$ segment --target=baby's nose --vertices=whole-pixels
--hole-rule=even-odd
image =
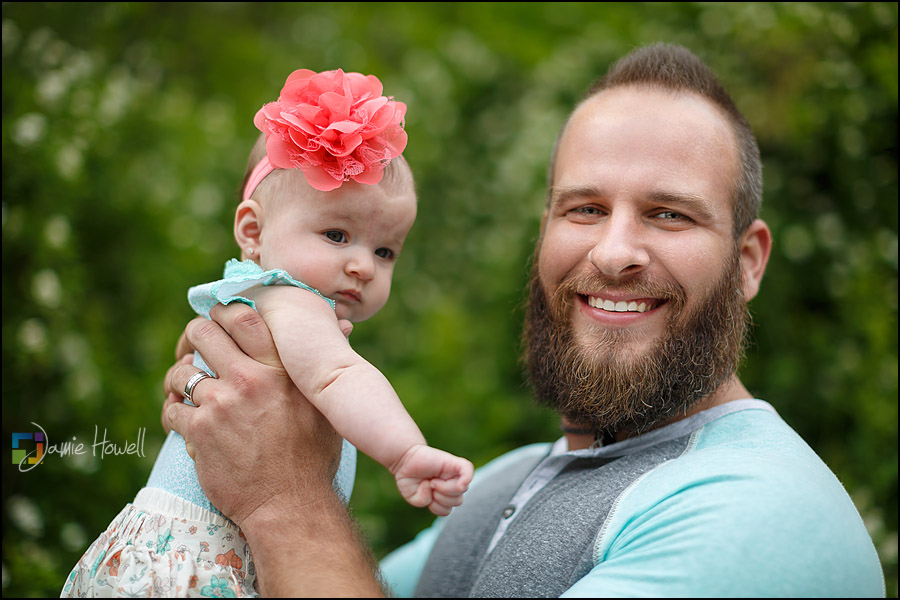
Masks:
[[[353,256],[346,263],[345,269],[348,274],[364,281],[370,280],[374,277],[375,267],[374,255],[366,251],[353,252]]]

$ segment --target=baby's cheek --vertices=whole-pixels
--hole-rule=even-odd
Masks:
[[[376,298],[370,313],[369,317],[373,316],[378,312],[385,306],[389,299],[390,291],[389,287],[385,290]]]

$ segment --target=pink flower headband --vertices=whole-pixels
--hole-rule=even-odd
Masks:
[[[277,102],[266,103],[255,115],[254,124],[266,137],[266,155],[253,170],[244,190],[243,199],[248,199],[262,180],[276,168],[285,169],[300,168],[313,188],[323,191],[336,189],[349,179],[366,184],[376,184],[381,181],[384,168],[390,160],[400,155],[407,145],[407,133],[402,129],[407,106],[382,95],[383,87],[378,77],[356,73],[345,73],[340,69],[318,73],[304,68],[289,75]]]

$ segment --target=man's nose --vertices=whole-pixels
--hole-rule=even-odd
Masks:
[[[649,252],[647,248],[646,234],[639,217],[623,213],[617,214],[613,213],[604,223],[597,225],[598,236],[595,244],[588,253],[588,260],[602,273],[611,277],[620,277],[638,273],[649,265]]]

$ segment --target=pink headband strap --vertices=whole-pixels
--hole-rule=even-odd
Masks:
[[[263,159],[254,168],[249,177],[243,193],[243,200],[248,200],[256,189],[263,179],[275,169],[270,162],[268,156],[264,156]]]

